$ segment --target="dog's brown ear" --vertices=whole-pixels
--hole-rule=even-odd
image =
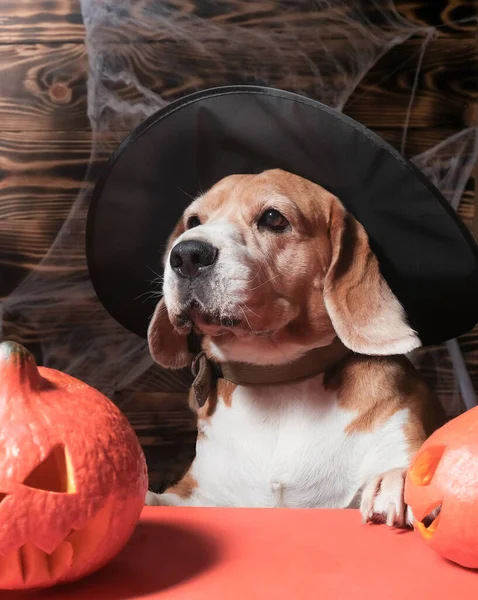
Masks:
[[[333,199],[329,225],[332,254],[331,263],[325,279],[324,292],[325,305],[335,330],[344,345],[353,351],[361,354],[378,355],[404,354],[420,346],[419,338],[409,325],[403,308],[380,273],[378,260],[370,249],[368,237],[363,227],[352,215],[347,212],[338,200]]]
[[[147,334],[150,353],[156,362],[163,367],[171,369],[177,369],[185,367],[189,365],[191,361],[191,357],[188,350],[187,337],[177,332],[170,321],[164,298],[162,298],[156,307],[154,314],[150,322]],[[167,259],[176,239],[185,231],[183,218],[181,217],[167,241],[166,250],[163,255],[163,266]]]
[[[164,298],[158,303],[148,329],[148,341],[150,352],[155,361],[163,367],[171,369],[177,369],[185,367],[189,365],[191,361],[191,356],[188,349],[187,337],[177,332],[170,321],[165,303]]]

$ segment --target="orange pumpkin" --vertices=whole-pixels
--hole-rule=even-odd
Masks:
[[[478,407],[475,407],[449,422],[431,435],[421,448],[412,462],[407,475],[405,487],[405,501],[411,507],[416,520],[415,527],[431,548],[444,557],[465,567],[478,568]],[[427,516],[440,510],[430,523],[423,523]]]
[[[141,512],[147,488],[147,474],[144,456],[133,429],[117,407],[99,392],[72,377],[52,369],[37,367],[31,354],[20,345],[5,341],[0,347],[0,589],[14,589],[50,586],[55,583],[76,579],[98,569],[120,551],[132,533]]]

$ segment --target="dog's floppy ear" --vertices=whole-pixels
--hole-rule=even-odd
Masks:
[[[367,234],[362,226],[352,215],[347,212],[335,197],[332,202],[329,226],[332,254],[330,266],[325,279],[324,292],[325,305],[335,330],[344,345],[353,351],[361,354],[378,355],[404,354],[420,346],[420,340],[408,324],[404,309],[380,273],[378,260],[370,248]]]
[[[188,347],[187,336],[179,333],[175,330],[169,319],[167,308],[163,299],[158,303],[148,329],[148,341],[150,353],[156,362],[163,367],[171,369],[178,369],[190,365],[191,357]]]
[[[177,332],[170,321],[164,298],[162,298],[156,307],[155,311],[149,325],[147,335],[150,352],[153,358],[160,366],[171,369],[177,369],[185,367],[189,365],[191,358],[188,348],[187,337]],[[169,238],[167,243],[166,250],[163,256],[163,265],[168,258],[175,241],[185,230],[183,218],[181,217]]]

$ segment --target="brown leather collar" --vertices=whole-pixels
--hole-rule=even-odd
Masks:
[[[208,359],[204,352],[200,352],[193,361],[191,369],[195,378],[192,385],[193,394],[197,407],[203,407],[218,378],[222,378],[242,386],[265,385],[275,385],[295,382],[315,376],[328,370],[351,352],[337,338],[330,346],[313,349],[300,358],[290,363],[277,365],[253,365],[242,363],[230,362],[219,365]]]

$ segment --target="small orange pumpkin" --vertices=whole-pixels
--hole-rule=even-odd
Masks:
[[[121,550],[133,531],[142,509],[147,488],[147,472],[144,456],[133,429],[117,407],[99,392],[72,377],[52,369],[37,367],[31,354],[23,347],[12,342],[0,343],[0,589],[15,589],[50,586],[56,583],[73,580],[97,570]]]
[[[431,548],[444,557],[465,567],[478,568],[478,407],[475,407],[454,419],[433,433],[416,455],[408,471],[405,486],[405,501],[411,508],[416,519],[415,527]],[[440,510],[429,525],[423,522],[429,514]]]

